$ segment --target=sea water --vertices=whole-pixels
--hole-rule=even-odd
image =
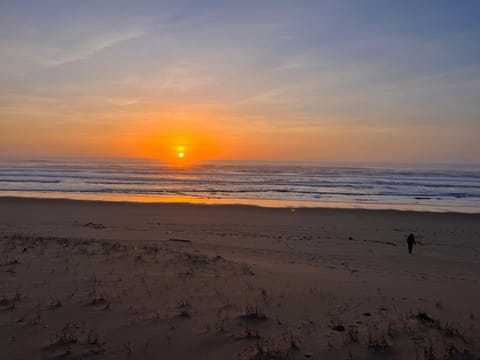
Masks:
[[[141,201],[250,204],[263,206],[290,207],[349,207],[439,211],[480,212],[480,166],[381,164],[278,163],[272,162],[216,162],[185,165],[177,164],[171,165],[152,160],[118,159],[14,159],[2,158],[0,162],[0,196],[48,197],[99,200]]]

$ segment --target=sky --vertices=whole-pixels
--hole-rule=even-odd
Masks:
[[[480,156],[480,1],[399,1],[243,0],[162,1],[84,0],[0,0],[0,156],[142,157],[167,160],[181,152],[190,160],[249,160],[479,163]]]

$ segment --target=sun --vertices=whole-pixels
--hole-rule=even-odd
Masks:
[[[183,159],[185,156],[185,147],[183,146],[177,146],[176,149],[177,156],[179,159]]]

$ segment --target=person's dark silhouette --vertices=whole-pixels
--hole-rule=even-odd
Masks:
[[[412,254],[413,246],[416,242],[415,237],[413,233],[410,233],[407,239],[408,248],[409,254]]]

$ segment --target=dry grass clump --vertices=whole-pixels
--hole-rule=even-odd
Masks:
[[[333,331],[343,332],[346,330],[344,324],[343,326],[343,322],[338,314],[330,314],[330,325]]]
[[[352,325],[348,327],[347,335],[349,340],[353,343],[357,343],[359,342],[358,333],[358,326]]]
[[[261,308],[257,305],[248,304],[246,307],[244,312],[240,317],[245,320],[250,321],[266,321],[267,317],[263,309]]]
[[[435,323],[435,320],[431,317],[425,312],[423,312],[419,311],[415,316],[415,317],[417,320],[418,321],[424,325],[432,327]]]
[[[451,343],[445,343],[436,347],[430,342],[423,348],[423,353],[425,360],[471,360],[478,359],[474,355],[467,350],[459,348],[455,344]]]
[[[376,352],[384,352],[390,350],[391,346],[389,344],[386,339],[386,337],[384,334],[376,336],[369,332],[368,337],[367,344],[367,348]]]
[[[243,275],[252,276],[256,275],[255,274],[251,267],[246,264],[241,264],[241,270]]]
[[[11,258],[7,257],[0,263],[0,267],[6,267],[20,264],[19,260],[16,258]]]
[[[392,346],[390,344],[387,340],[388,336],[386,332],[382,330],[377,326],[368,326],[367,344],[366,342],[367,347],[370,351],[379,352],[387,352],[392,350]]]
[[[191,317],[191,313],[192,305],[189,299],[183,299],[177,304],[177,308],[180,312],[179,316],[187,318]]]
[[[57,299],[52,298],[50,302],[49,307],[50,310],[54,310],[62,307],[63,305],[61,301]]]
[[[5,310],[14,310],[16,307],[16,303],[20,302],[21,298],[22,300],[22,296],[18,291],[14,296],[10,298],[3,295],[0,299],[0,309]]]
[[[249,358],[249,360],[286,360],[291,359],[293,349],[288,345],[277,342],[272,342],[266,339],[258,339],[257,343],[254,351]]]
[[[47,346],[46,350],[53,350],[57,348],[65,348],[65,353],[61,356],[69,356],[72,352],[70,347],[78,342],[78,337],[76,334],[76,329],[79,327],[72,323],[67,323],[64,327],[55,333],[51,340],[51,343]]]

